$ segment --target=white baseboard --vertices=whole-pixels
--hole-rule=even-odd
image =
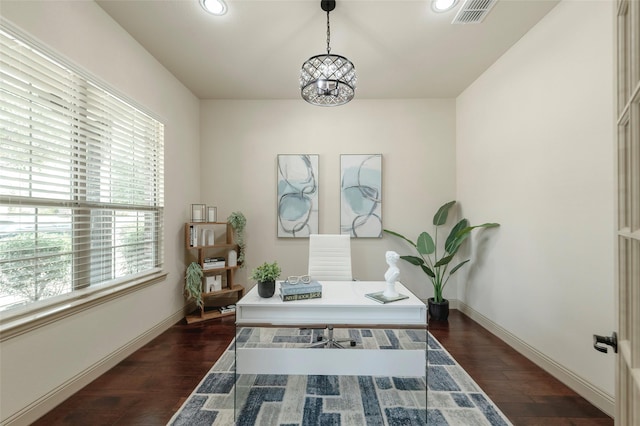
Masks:
[[[29,425],[41,417],[94,380],[158,336],[184,317],[184,313],[181,309],[149,330],[86,369],[49,392],[2,422],[1,426],[16,426]]]
[[[548,357],[544,354],[520,339],[511,333],[461,301],[456,301],[456,308],[475,321],[487,330],[499,338],[528,359],[550,374],[608,415],[613,418],[615,411],[615,401],[614,397],[597,388],[587,381]]]

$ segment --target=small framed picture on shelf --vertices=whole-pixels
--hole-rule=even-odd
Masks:
[[[205,205],[203,204],[192,204],[191,207],[191,221],[194,222],[204,222],[205,220]]]
[[[207,222],[217,222],[217,208],[215,207],[208,206],[207,209]]]

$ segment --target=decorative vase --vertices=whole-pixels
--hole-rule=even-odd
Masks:
[[[428,310],[430,319],[437,321],[447,321],[449,313],[449,302],[447,299],[443,299],[442,302],[435,302],[433,298],[428,298]]]
[[[260,297],[265,298],[269,298],[273,296],[275,292],[275,280],[271,280],[273,281],[259,282],[258,283],[258,293]]]
[[[233,267],[237,266],[237,252],[234,250],[230,250],[228,253],[228,266]]]

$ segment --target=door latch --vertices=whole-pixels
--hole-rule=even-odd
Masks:
[[[593,348],[603,353],[608,353],[608,348],[602,345],[607,345],[612,347],[615,353],[619,352],[618,351],[617,338],[617,333],[614,331],[610,337],[609,336],[593,335],[594,342],[593,344]]]

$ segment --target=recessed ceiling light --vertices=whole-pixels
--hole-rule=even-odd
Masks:
[[[431,4],[432,10],[439,13],[441,12],[445,12],[451,9],[457,4],[457,0],[432,0]]]
[[[223,0],[200,0],[200,3],[203,9],[209,13],[220,16],[225,14],[227,10],[227,7]]]

